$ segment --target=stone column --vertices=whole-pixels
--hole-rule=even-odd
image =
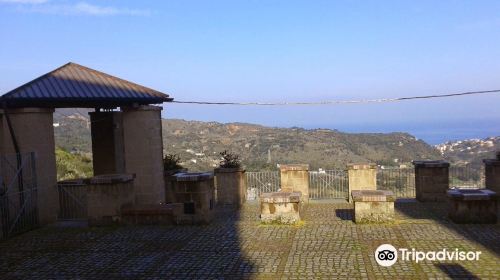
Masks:
[[[495,193],[500,194],[500,158],[497,157],[497,159],[487,159],[483,160],[485,167],[485,187],[491,190],[497,192]]]
[[[106,174],[116,174],[125,172],[123,127],[122,112],[90,112],[92,145],[93,163],[93,171],[95,176]]]
[[[40,225],[56,222],[59,209],[59,204],[57,186],[57,177],[55,153],[55,147],[53,121],[53,115],[54,109],[38,108],[21,108],[19,109],[9,109],[8,111],[12,125],[21,153],[35,152],[36,177],[37,183],[37,201],[39,220]],[[0,129],[2,139],[1,154],[14,154],[15,150],[4,113],[5,112],[1,111],[2,120]]]
[[[413,161],[413,165],[415,166],[415,179],[416,199],[421,202],[442,202],[447,200],[446,193],[449,188],[449,163],[441,160],[436,161]]]
[[[301,192],[303,201],[308,202],[309,200],[309,164],[281,164],[280,167],[281,189],[282,192]]]
[[[162,108],[157,106],[140,106],[136,107],[122,107],[124,144],[125,173],[132,173],[136,175],[134,183],[136,202],[138,204],[156,204],[162,202],[165,198],[163,166],[163,148],[162,137],[161,114]]]
[[[352,190],[377,190],[376,176],[377,172],[377,166],[374,164],[367,163],[369,164],[347,164],[348,174],[349,191],[348,194],[349,198],[349,202],[352,202],[351,194]]]

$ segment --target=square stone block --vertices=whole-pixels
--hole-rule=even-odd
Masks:
[[[301,192],[301,198],[304,202],[308,202],[309,198],[309,164],[280,164],[280,180],[281,188],[283,192]]]
[[[497,222],[498,200],[498,194],[488,189],[451,189],[453,190],[448,190],[447,195],[449,199],[449,210],[448,215],[453,222],[461,224],[471,223],[480,224],[488,224]]]
[[[301,196],[301,192],[276,192],[272,193],[262,193],[260,197],[261,211],[261,222],[266,223],[294,224],[300,221]]]
[[[170,182],[174,191],[174,198],[176,199],[175,203],[182,203],[184,211],[175,217],[178,223],[189,224],[203,224],[210,223],[214,215],[215,192],[214,181],[214,177],[212,173],[189,173],[178,173],[171,176],[171,180]]]
[[[449,168],[450,164],[447,162],[439,160],[440,161],[414,161],[413,164],[415,167],[415,178],[416,200],[423,202],[442,202],[446,201],[446,192],[449,187]]]
[[[354,202],[354,223],[379,223],[390,222],[394,220],[394,202],[396,198],[392,191],[382,190],[353,190],[351,194]]]

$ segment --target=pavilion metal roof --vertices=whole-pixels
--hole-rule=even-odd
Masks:
[[[0,102],[5,102],[7,107],[43,107],[62,108],[66,107],[99,108],[112,108],[129,105],[136,105],[157,104],[172,101],[169,95],[160,92],[110,75],[75,63],[70,62],[15,89],[7,93],[0,97]]]

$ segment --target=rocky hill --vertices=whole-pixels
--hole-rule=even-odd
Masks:
[[[165,153],[178,154],[183,161],[183,165],[191,170],[210,170],[219,162],[219,152],[226,150],[239,154],[248,170],[274,169],[277,163],[309,163],[313,169],[322,168],[326,169],[335,168],[343,168],[347,163],[356,162],[374,162],[381,165],[409,165],[411,160],[422,159],[439,159],[443,156],[433,147],[407,133],[346,133],[335,130],[326,129],[276,128],[244,123],[230,123],[226,124],[214,122],[189,121],[165,118],[162,122]],[[91,152],[90,135],[90,125],[86,110],[65,109],[57,111],[54,116],[56,144],[64,149],[78,153],[87,153]]]

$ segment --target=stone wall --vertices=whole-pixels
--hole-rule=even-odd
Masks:
[[[310,201],[309,200],[309,164],[281,164],[280,167],[281,190],[285,192],[299,192],[302,194],[301,199],[306,202]]]
[[[413,163],[415,167],[415,182],[416,200],[423,202],[441,202],[446,201],[446,193],[449,188],[449,163],[444,161],[414,161]]]
[[[21,153],[35,152],[35,158],[37,185],[39,224],[48,224],[56,221],[59,207],[57,187],[56,183],[57,179],[55,152],[55,147],[53,121],[53,109],[37,108],[24,108],[20,109],[9,109],[9,114],[13,128]],[[0,154],[14,154],[15,150],[7,124],[4,112],[0,110],[0,137],[1,139]]]
[[[125,165],[126,173],[136,174],[136,178],[134,183],[136,203],[141,204],[155,204],[163,201],[165,197],[165,189],[163,169],[163,148],[162,139],[161,112],[162,108],[155,106],[139,106],[137,107],[126,107],[122,108],[123,114],[123,133],[124,137]]]
[[[121,212],[122,208],[131,206],[134,202],[134,183],[132,175],[123,174],[119,175],[109,175],[97,176],[90,179],[87,186],[87,212],[89,225],[93,226],[98,225],[108,225],[118,223],[121,221]]]

